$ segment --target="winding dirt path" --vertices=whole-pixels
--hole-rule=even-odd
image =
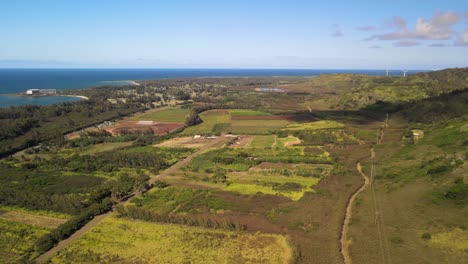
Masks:
[[[379,206],[376,197],[375,188],[373,188],[374,174],[374,164],[375,152],[374,147],[371,147],[369,157],[372,161],[371,166],[371,175],[370,177],[365,174],[362,169],[361,163],[359,161],[356,165],[356,169],[360,174],[364,180],[364,182],[358,190],[352,194],[350,198],[346,207],[344,222],[343,222],[340,239],[341,248],[341,252],[345,264],[351,264],[352,260],[350,256],[350,247],[351,243],[348,237],[349,228],[349,224],[352,218],[352,211],[354,202],[359,194],[363,191],[369,186],[370,186],[372,193],[373,206],[375,214],[375,224],[377,225],[377,229],[379,238],[379,242],[380,250],[382,255],[383,263],[387,263],[388,256],[389,250],[385,248],[384,235],[381,218],[378,211]],[[384,131],[388,126],[388,114],[383,126],[379,131],[378,140],[374,146],[380,144],[384,136]]]
[[[79,239],[89,230],[101,222],[107,217],[112,214],[112,211],[96,216],[89,222],[84,226],[73,234],[68,238],[59,242],[56,246],[51,249],[43,254],[39,256],[35,259],[35,263],[44,263],[48,260],[54,255],[75,241]],[[184,166],[189,164],[192,159],[206,151],[211,148],[220,146],[227,143],[231,139],[223,136],[220,136],[202,147],[197,151],[167,169],[161,173],[150,178],[149,183],[152,184],[157,181],[161,180],[170,175],[174,173]],[[135,193],[126,197],[118,204],[124,204],[131,198],[135,196],[140,195]]]
[[[343,256],[344,262],[346,264],[352,264],[351,258],[349,253],[349,249],[350,243],[349,244],[348,234],[349,224],[351,220],[352,216],[352,207],[357,196],[369,185],[370,181],[369,177],[362,171],[361,163],[359,161],[356,165],[356,170],[360,173],[364,180],[364,182],[361,186],[350,198],[347,205],[346,209],[344,222],[342,226],[341,236],[340,240],[341,248],[341,252]]]

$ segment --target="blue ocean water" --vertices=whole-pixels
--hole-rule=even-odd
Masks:
[[[14,105],[35,104],[45,104],[58,103],[77,99],[62,97],[47,97],[35,98],[15,97],[10,94],[22,93],[29,89],[72,89],[92,87],[102,85],[121,85],[131,80],[137,81],[144,80],[184,77],[197,77],[262,76],[317,76],[321,74],[344,73],[349,73],[375,75],[384,75],[386,70],[336,70],[326,69],[322,70],[318,69],[0,69],[0,107],[6,107]],[[4,96],[8,94],[11,96]]]

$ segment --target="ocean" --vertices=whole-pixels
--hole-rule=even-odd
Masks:
[[[102,85],[124,85],[132,81],[184,77],[224,77],[241,76],[245,77],[260,76],[317,76],[321,74],[348,73],[374,75],[385,75],[385,70],[362,70],[358,69],[354,70],[310,69],[0,69],[0,107],[18,106],[28,104],[38,104],[43,105],[80,100],[76,98],[53,96],[55,97],[37,97],[33,98],[20,96],[12,96],[15,94],[23,93],[28,89],[75,89],[99,86]],[[413,71],[409,73],[415,73],[418,71]]]

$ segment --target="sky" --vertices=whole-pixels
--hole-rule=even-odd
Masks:
[[[86,0],[74,1],[52,0],[0,0],[0,68],[188,68],[271,68],[324,69],[438,69],[450,67],[468,67],[468,2],[464,0],[432,0],[418,1],[398,0],[386,1],[364,0],[343,1],[333,0],[322,1],[300,0],[238,0],[234,1],[210,0],[151,0]]]

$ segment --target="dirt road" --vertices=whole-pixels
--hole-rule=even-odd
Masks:
[[[378,233],[380,250],[381,251],[383,263],[387,263],[389,259],[388,252],[390,251],[386,248],[384,240],[385,233],[384,232],[383,224],[379,215],[379,206],[377,202],[375,190],[373,186],[374,176],[374,162],[375,154],[374,147],[370,148],[370,153],[369,157],[372,161],[371,166],[371,175],[370,177],[365,174],[362,169],[361,163],[359,161],[356,165],[356,168],[364,180],[364,182],[358,190],[354,193],[353,193],[348,202],[346,209],[344,221],[342,228],[340,240],[341,247],[341,251],[343,258],[345,264],[351,264],[352,260],[350,256],[350,241],[348,237],[349,225],[352,218],[352,208],[357,196],[369,186],[371,187],[371,190],[375,215],[375,224],[376,224]],[[376,145],[380,144],[383,138],[384,134],[384,129],[388,127],[388,115],[384,124],[379,132],[378,139]]]
[[[113,212],[110,212],[97,216],[68,238],[60,242],[54,247],[48,251],[41,255],[35,259],[35,263],[44,263],[54,255],[72,243],[77,240],[89,230],[101,222]],[[197,151],[184,159],[178,162],[161,173],[155,176],[150,178],[149,183],[153,184],[155,181],[161,180],[170,175],[174,173],[185,165],[189,164],[192,159],[208,150],[209,149],[215,147],[219,147],[227,143],[232,139],[227,137],[221,136],[213,140],[202,147]],[[121,204],[127,203],[126,202],[135,195],[129,195],[126,200],[121,202]]]

